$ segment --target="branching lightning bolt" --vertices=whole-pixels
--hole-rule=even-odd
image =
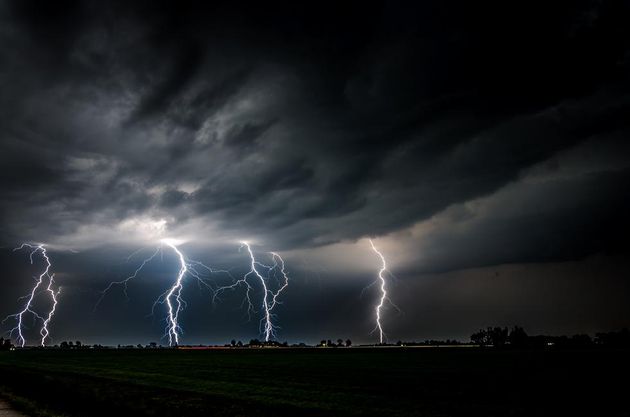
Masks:
[[[126,298],[128,299],[127,289],[129,282],[136,278],[143,268],[156,257],[163,254],[164,245],[173,250],[177,257],[180,266],[174,284],[158,297],[154,303],[152,309],[152,314],[158,304],[166,304],[167,310],[166,326],[164,336],[168,338],[170,346],[178,346],[181,330],[179,323],[179,314],[185,308],[186,304],[181,295],[186,276],[191,276],[196,279],[199,284],[204,286],[214,293],[214,289],[206,280],[204,276],[206,274],[222,273],[231,274],[227,270],[216,270],[198,261],[188,259],[172,240],[168,239],[163,239],[155,251],[148,257],[143,260],[133,274],[122,280],[112,282],[101,292],[101,296],[95,306],[96,309],[107,293],[113,288],[117,286],[122,286]]]
[[[249,317],[255,311],[251,296],[251,292],[253,288],[248,279],[254,276],[260,283],[263,290],[263,297],[262,301],[263,317],[261,320],[261,331],[267,341],[276,336],[275,333],[278,327],[272,323],[275,316],[272,312],[275,306],[281,303],[278,299],[279,295],[287,288],[289,281],[288,274],[285,269],[285,263],[281,256],[275,252],[270,253],[273,260],[273,265],[266,265],[256,260],[255,256],[248,242],[241,241],[242,247],[246,247],[250,260],[250,269],[243,277],[230,285],[218,288],[214,296],[215,300],[221,292],[230,289],[235,289],[240,286],[245,286],[246,290],[244,301],[248,304],[247,312]],[[280,286],[275,292],[269,289],[268,280],[272,273],[281,275],[282,282]]]
[[[181,251],[172,243],[168,242],[163,242],[166,244],[177,254],[180,264],[180,268],[174,285],[168,290],[164,299],[168,308],[168,319],[167,332],[170,345],[177,345],[179,342],[179,333],[180,329],[178,320],[182,307],[181,291],[183,287],[182,283],[185,276],[189,269],[185,258]],[[176,305],[175,309],[173,305],[173,297]]]
[[[54,280],[54,274],[50,276],[48,285],[46,289],[49,293],[53,303],[51,308],[46,318],[43,323],[41,330],[40,328],[41,341],[41,345],[45,347],[45,341],[49,336],[50,332],[49,331],[48,326],[52,319],[56,311],[57,304],[58,302],[57,297],[60,292],[60,287],[56,292],[53,288]]]
[[[53,276],[50,271],[52,264],[49,258],[44,244],[34,245],[24,243],[13,251],[18,251],[27,248],[31,249],[29,257],[31,265],[34,263],[33,256],[39,251],[46,265],[43,272],[35,278],[35,284],[28,295],[19,299],[26,299],[26,303],[21,311],[15,314],[6,317],[3,322],[11,318],[15,318],[17,322],[16,326],[9,331],[10,336],[17,333],[17,343],[23,348],[26,343],[26,339],[23,333],[25,315],[30,314],[37,320],[42,320],[42,325],[40,332],[41,338],[40,342],[41,346],[45,346],[46,339],[50,336],[50,332],[48,327],[55,313],[58,301],[57,298],[61,289],[56,290],[53,288],[55,283]],[[47,279],[49,283],[44,290],[50,294],[52,305],[45,318],[36,312],[33,305],[38,291],[44,284]]]
[[[274,293],[272,293],[272,301],[270,307],[270,311],[274,308],[276,304],[279,304],[278,297],[288,286],[289,280],[288,274],[285,269],[285,265],[284,261],[280,255],[275,252],[271,252],[274,261],[273,270],[279,270],[280,275],[282,276],[283,282],[279,289]]]
[[[161,247],[158,247],[154,253],[150,256],[142,261],[139,267],[135,270],[133,274],[122,280],[118,281],[114,281],[109,284],[105,289],[101,291],[101,295],[94,307],[94,310],[96,310],[106,295],[113,287],[118,286],[122,286],[125,297],[128,301],[129,299],[127,289],[128,291],[128,284],[131,280],[135,279],[138,274],[144,267],[148,263],[161,253]],[[137,251],[130,255],[127,259],[129,260]]]
[[[381,311],[384,306],[385,302],[389,302],[393,306],[397,308],[388,297],[387,292],[385,274],[389,273],[385,257],[376,247],[371,239],[369,240],[372,249],[381,260],[381,267],[378,273],[378,280],[374,282],[379,284],[380,291],[381,295],[378,303],[375,308],[376,320],[376,326],[374,331],[378,330],[379,334],[379,340],[382,345],[385,335],[381,321]]]

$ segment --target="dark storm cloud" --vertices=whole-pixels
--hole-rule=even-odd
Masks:
[[[427,231],[418,250],[421,256],[410,269],[428,271],[443,271],[519,262],[558,261],[580,259],[594,253],[621,253],[629,247],[624,238],[629,226],[627,217],[619,215],[618,211],[627,212],[630,208],[624,190],[624,185],[629,179],[630,172],[627,167],[621,171],[612,171],[604,173],[590,173],[568,179],[548,179],[541,181],[524,181],[507,187],[491,197],[475,203],[452,207],[441,215],[442,226]],[[408,242],[411,248],[414,242]]]
[[[177,267],[171,252],[148,266],[129,287],[130,303],[116,290],[94,311],[94,305],[107,282],[127,276],[159,237],[183,238],[186,255],[240,276],[249,263],[237,240],[250,239],[257,254],[276,249],[284,254],[293,281],[277,311],[282,338],[312,341],[338,336],[366,341],[373,326],[373,293],[359,291],[374,278],[375,261],[363,237],[374,236],[400,280],[391,282],[391,295],[404,313],[386,310],[386,329],[394,338],[464,337],[479,326],[523,324],[534,332],[595,331],[628,324],[626,264],[629,207],[626,196],[630,164],[628,144],[630,9],[626,1],[544,1],[306,2],[299,4],[177,1],[104,2],[19,0],[0,2],[0,246],[1,283],[0,314],[12,314],[39,265],[29,266],[26,253],[7,250],[22,241],[48,242],[62,296],[53,330],[56,340],[81,338],[90,343],[148,342],[163,333],[162,310],[146,319],[156,297],[170,284]],[[190,307],[181,313],[187,343],[223,342],[234,337],[246,340],[259,334],[257,319],[247,322],[238,291],[223,294],[214,306],[208,293],[191,284],[184,289]],[[232,281],[219,275],[213,285]]]
[[[173,3],[104,4],[29,1],[4,3],[0,36],[2,149],[1,235],[7,243],[23,240],[74,242],[80,234],[106,239],[97,230],[114,230],[131,218],[166,219],[172,235],[195,230],[202,236],[218,230],[223,237],[255,236],[277,249],[316,246],[365,236],[390,234],[432,217],[451,206],[495,193],[515,180],[525,170],[591,138],[627,135],[628,93],[628,6],[623,2],[537,2],[473,4],[469,2],[306,4],[299,8],[281,4],[240,7],[231,4]],[[625,176],[600,176],[601,188],[578,182],[574,193],[613,203]],[[513,261],[548,259],[547,253],[528,243],[508,258]],[[558,221],[552,216],[534,216],[524,227],[550,227]],[[572,238],[558,242],[557,257],[572,253]],[[480,226],[477,237],[495,233],[495,223]],[[590,207],[574,208],[588,224]],[[607,230],[623,215],[611,210]],[[595,244],[576,256],[602,249]],[[481,263],[474,257],[456,267]],[[605,230],[596,241],[609,241]],[[547,202],[563,193],[549,193]]]
[[[185,87],[187,83],[191,80],[199,68],[202,55],[199,46],[193,45],[186,50],[182,51],[180,55],[176,55],[173,60],[173,67],[169,72],[165,80],[156,86],[150,94],[142,99],[130,121],[131,122],[147,118],[153,115],[163,113],[167,108],[174,96]]]

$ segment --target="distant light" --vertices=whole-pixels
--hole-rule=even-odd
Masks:
[[[162,238],[164,239],[160,239],[160,242],[171,247],[180,245],[181,244],[184,242],[182,239],[168,238]]]

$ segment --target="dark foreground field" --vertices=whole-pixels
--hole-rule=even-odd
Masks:
[[[196,351],[159,350],[63,351],[26,351],[0,352],[0,393],[17,402],[19,406],[41,411],[43,415],[94,416],[134,415],[177,416],[326,416],[340,415],[423,416],[482,415],[505,416],[540,416],[587,415],[629,416],[628,387],[630,352],[603,350],[575,351],[501,351],[471,348],[392,348],[358,349],[271,349]]]

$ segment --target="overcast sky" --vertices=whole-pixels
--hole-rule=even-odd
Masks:
[[[247,272],[250,260],[238,241],[248,240],[259,259],[270,263],[270,250],[283,255],[291,281],[275,311],[279,340],[311,342],[339,337],[372,343],[378,287],[361,290],[376,279],[380,264],[367,239],[371,238],[388,260],[390,298],[401,310],[385,305],[383,323],[389,340],[457,337],[465,339],[480,326],[519,324],[532,333],[592,332],[630,326],[628,264],[630,135],[630,7],[626,1],[471,1],[258,3],[181,1],[101,2],[16,0],[0,2],[0,266],[0,315],[18,312],[42,264],[38,257],[30,266],[27,251],[11,251],[23,242],[46,243],[61,292],[59,307],[51,326],[52,342],[71,339],[112,344],[161,341],[166,310],[159,304],[150,318],[152,301],[173,283],[178,271],[177,257],[167,250],[129,283],[129,301],[117,287],[93,310],[107,283],[128,277],[164,238],[175,239],[188,257],[231,272],[207,277],[213,286],[227,285]],[[260,301],[255,295],[256,312],[248,322],[242,288],[225,294],[212,304],[212,294],[189,277],[183,292],[189,306],[181,313],[182,343],[214,343],[259,337]],[[44,313],[48,304],[44,292],[36,297],[34,309]],[[28,321],[29,343],[37,343],[38,324]],[[14,323],[9,318],[1,329],[8,332]]]

